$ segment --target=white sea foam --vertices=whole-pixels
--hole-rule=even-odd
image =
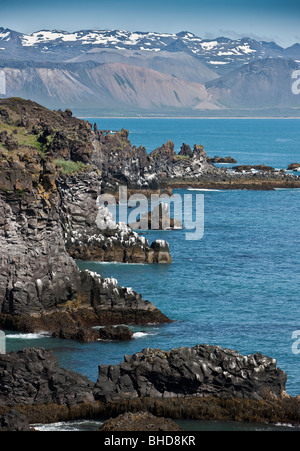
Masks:
[[[137,332],[133,334],[133,338],[135,339],[142,338],[151,334],[144,332]]]
[[[77,421],[69,422],[60,422],[49,424],[34,424],[30,426],[38,431],[44,432],[55,431],[62,431],[60,432],[69,431],[98,430],[103,423],[104,422],[93,422],[89,420]]]
[[[6,337],[8,339],[20,339],[24,340],[29,339],[27,340],[39,339],[51,336],[49,333],[45,332],[41,332],[39,333],[25,333],[7,334]]]
[[[147,336],[150,336],[157,335],[157,333],[141,331],[137,332],[136,331],[133,335],[133,338],[136,339],[143,338]]]
[[[280,427],[295,428],[295,425],[287,423],[277,423],[274,425]]]

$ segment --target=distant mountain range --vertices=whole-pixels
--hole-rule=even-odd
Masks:
[[[300,67],[300,44],[285,49],[273,42],[258,41],[248,38],[236,40],[222,37],[211,40],[200,38],[188,32],[174,34],[149,32],[107,31],[88,30],[71,33],[63,31],[40,31],[27,35],[0,27],[0,67],[6,74],[7,96],[18,96],[32,99],[49,107],[94,108],[108,112],[143,114],[151,113],[192,114],[203,114],[208,111],[226,115],[233,113],[251,115],[258,111],[265,110],[271,115],[287,111],[297,115],[300,108],[300,97],[291,93],[292,72]]]

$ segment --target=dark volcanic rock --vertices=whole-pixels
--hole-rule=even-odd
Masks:
[[[153,262],[158,263],[171,263],[171,258],[169,249],[169,245],[166,241],[162,240],[156,240],[150,245],[154,252],[153,261]]]
[[[269,393],[280,396],[285,389],[286,375],[283,371],[276,367],[276,361],[260,354],[245,356],[241,355],[236,351],[221,348],[217,346],[200,345],[193,348],[180,348],[165,352],[160,350],[146,349],[132,356],[125,356],[124,362],[119,365],[99,367],[99,377],[96,387],[96,395],[102,400],[122,400],[130,398],[147,397],[160,398],[195,397],[243,398],[260,400]]]
[[[175,422],[170,419],[161,417],[157,417],[148,412],[139,412],[137,413],[126,413],[117,417],[117,418],[107,420],[100,428],[99,431],[164,431],[183,431]]]
[[[133,339],[133,334],[130,328],[126,326],[109,326],[101,327],[99,330],[82,326],[83,325],[77,322],[75,325],[68,325],[63,327],[52,335],[54,338],[58,338],[70,340],[73,340],[84,343],[95,342],[100,340],[105,341],[128,341]]]
[[[106,341],[128,341],[133,338],[133,334],[130,328],[126,326],[108,326],[102,327],[98,330],[91,328],[84,327],[77,323],[75,327],[70,326],[64,327],[57,332],[52,335],[54,338],[58,338],[70,340],[74,340],[79,342],[86,343],[93,342],[101,340]]]
[[[184,143],[183,144],[180,151],[178,155],[191,158],[193,157],[193,153],[189,145],[188,145]]]
[[[298,163],[293,163],[288,165],[288,170],[295,170],[299,168],[300,168],[300,164]]]
[[[281,370],[276,368],[276,361],[260,354],[243,357],[235,351],[207,345],[191,348],[180,348],[165,352],[158,350],[147,349],[132,356],[125,356],[124,362],[119,365],[99,367],[99,381],[95,384],[80,374],[61,368],[58,364],[53,352],[42,349],[29,349],[0,356],[0,430],[23,430],[28,424],[53,422],[92,418],[110,418],[128,412],[139,412],[139,415],[129,416],[108,422],[107,428],[139,428],[150,427],[163,429],[164,425],[170,426],[169,421],[161,418],[155,420],[143,412],[147,411],[159,417],[231,420],[232,421],[267,421],[300,423],[300,401],[296,398],[292,398],[284,392],[286,376]],[[19,412],[27,417],[28,421]]]
[[[216,156],[212,158],[207,158],[207,161],[211,163],[216,163],[220,164],[222,163],[229,164],[233,164],[237,163],[237,160],[229,156],[227,157],[222,157]]]
[[[52,351],[47,351],[43,349],[36,349],[30,348],[21,351],[0,356],[0,407],[23,405],[41,405],[47,404],[72,405],[94,401],[92,390],[94,384],[85,377],[77,373],[60,368]]]
[[[83,343],[87,343],[96,341],[99,339],[99,335],[96,331],[91,328],[83,327],[79,322],[74,325],[76,326],[68,325],[53,333],[52,336],[54,338],[58,338],[62,339],[73,340]]]
[[[241,165],[237,166],[234,166],[232,169],[237,172],[250,171],[253,169],[257,171],[270,172],[274,172],[275,170],[274,168],[266,165]]]
[[[28,420],[26,416],[17,411],[12,409],[7,413],[0,416],[0,431],[5,431],[10,432],[14,431],[23,432],[31,431]]]
[[[125,326],[112,326],[108,327],[109,326],[102,328],[99,330],[99,339],[103,340],[124,341],[128,341],[133,339],[133,333],[129,327]]]

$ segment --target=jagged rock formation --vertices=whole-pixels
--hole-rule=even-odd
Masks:
[[[9,188],[0,196],[1,226],[0,232],[1,254],[0,289],[0,302],[3,325],[30,330],[40,329],[55,331],[62,325],[75,327],[74,318],[81,319],[81,311],[89,310],[88,321],[85,313],[83,325],[111,324],[108,312],[114,310],[115,320],[122,318],[122,311],[131,312],[127,318],[131,323],[138,313],[132,314],[135,309],[141,313],[140,321],[145,322],[149,313],[153,321],[155,309],[151,303],[146,303],[133,290],[120,288],[116,281],[106,280],[94,274],[80,272],[75,262],[66,251],[61,222],[60,198],[55,187],[53,168],[48,164],[47,168],[50,174],[44,172],[37,151],[32,151],[30,160],[28,153],[19,159],[4,161],[4,165],[10,164],[9,168],[1,173],[1,179]],[[64,318],[71,311],[73,316],[68,321],[56,318],[55,310],[64,311]],[[52,189],[47,191],[37,182],[47,176],[47,183],[51,182]],[[158,257],[161,250],[154,251],[147,245],[150,254]],[[10,320],[7,315],[17,316]],[[9,181],[5,175],[9,173]],[[32,169],[28,175],[28,168]],[[32,186],[37,183],[36,189]]]
[[[97,199],[101,192],[101,188],[99,179],[99,175],[97,171],[91,171],[71,177],[60,176],[57,181],[58,191],[60,195],[61,203],[60,216],[63,227],[65,242],[68,253],[75,259],[93,261],[107,261],[137,263],[152,263],[159,261],[159,248],[155,252],[144,237],[140,236],[124,223],[116,223],[108,209],[104,209],[100,210],[97,203]],[[103,228],[100,222],[105,223]]]
[[[114,134],[105,134],[97,129],[96,134],[101,145],[98,159],[96,163],[102,173],[103,178],[107,185],[111,184],[115,186],[117,182],[125,185],[129,188],[157,189],[172,186],[176,183],[184,180],[186,184],[192,181],[197,181],[205,174],[215,174],[220,176],[220,170],[209,164],[206,159],[207,155],[203,147],[195,145],[193,150],[189,156],[181,152],[177,155],[174,149],[174,143],[169,141],[149,154],[148,155],[145,148],[132,146],[128,138],[128,131],[124,130]]]
[[[118,185],[123,185],[131,189],[153,190],[170,188],[189,187],[227,189],[264,189],[300,187],[299,177],[280,171],[269,173],[265,171],[243,174],[215,167],[209,159],[202,145],[194,145],[193,151],[189,145],[184,143],[179,153],[175,153],[173,141],[169,141],[147,155],[146,148],[132,146],[128,138],[128,130],[123,130],[113,134],[95,129],[96,141],[94,146],[98,149],[94,156],[94,162],[101,171],[105,190],[115,192]]]
[[[122,413],[147,411],[162,417],[181,418],[226,419],[245,421],[269,421],[300,422],[300,400],[285,395],[286,374],[276,367],[276,361],[260,354],[243,356],[234,351],[214,346],[198,346],[192,348],[184,348],[174,349],[168,352],[147,349],[132,356],[125,356],[125,361],[119,365],[99,366],[99,379],[96,384],[78,373],[61,368],[58,364],[53,352],[42,349],[26,349],[0,356],[0,421],[12,409],[26,415],[31,423],[65,421],[69,419],[112,417]]]
[[[141,397],[168,398],[200,397],[241,398],[261,400],[267,393],[271,393],[275,396],[279,396],[284,392],[287,376],[283,371],[276,367],[276,360],[259,354],[244,356],[235,351],[221,348],[217,346],[200,345],[192,348],[180,348],[165,352],[160,350],[146,349],[132,356],[125,356],[124,361],[118,365],[104,365],[99,367],[99,378],[96,387],[96,398],[108,401],[116,401]]]

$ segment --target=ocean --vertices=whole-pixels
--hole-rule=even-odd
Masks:
[[[153,303],[175,322],[165,325],[134,326],[135,339],[128,343],[103,342],[83,344],[60,340],[37,334],[31,335],[7,333],[7,351],[33,346],[53,349],[62,367],[77,371],[96,381],[99,364],[116,364],[123,360],[124,354],[132,354],[148,347],[166,350],[182,346],[193,346],[199,344],[209,344],[234,349],[245,355],[260,352],[277,360],[279,367],[287,373],[287,392],[294,396],[300,394],[300,355],[295,340],[300,332],[299,303],[300,281],[300,231],[299,224],[300,190],[281,189],[273,191],[248,191],[244,190],[200,191],[204,196],[205,211],[204,222],[204,235],[201,240],[189,241],[185,239],[185,230],[167,231],[147,231],[144,235],[151,242],[156,239],[166,239],[169,243],[173,262],[169,265],[149,265],[78,262],[80,268],[95,271],[106,277],[115,277],[122,286],[129,286]],[[97,123],[99,129],[117,130],[124,128],[129,130],[132,144],[145,146],[149,152],[171,139],[177,152],[183,142],[192,145],[203,144],[209,156],[230,156],[236,159],[238,164],[263,164],[286,169],[289,163],[300,162],[300,129],[298,120],[270,119],[139,119],[92,118],[90,122]],[[195,195],[198,191],[175,190],[180,195]]]

